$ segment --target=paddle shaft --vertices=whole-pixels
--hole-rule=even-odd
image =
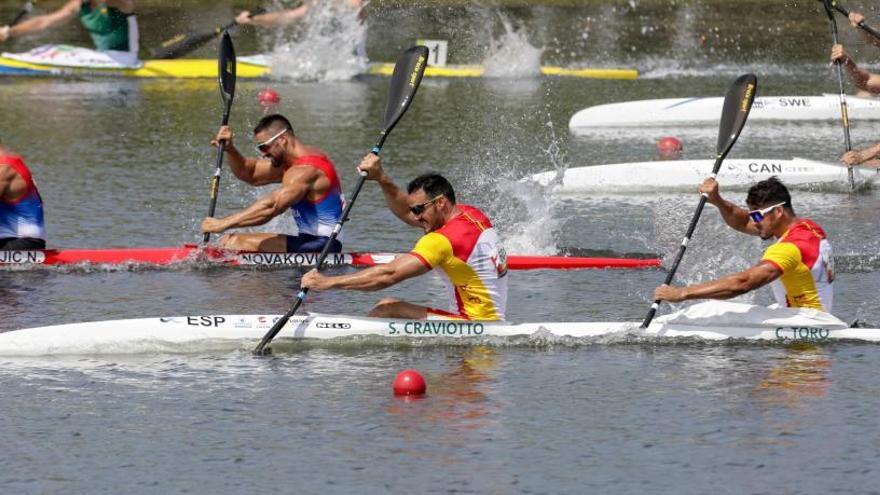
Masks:
[[[33,2],[27,1],[21,10],[8,25],[10,27],[17,25],[33,8]]]
[[[841,112],[841,118],[845,142],[845,148],[848,153],[852,148],[849,128],[848,113],[848,108],[846,98],[842,65],[840,60],[836,60],[835,63],[839,88],[839,97]],[[838,45],[838,31],[836,22],[833,12],[828,8],[830,3],[826,0],[823,3],[829,20],[829,24],[832,36],[833,45]],[[848,179],[851,191],[855,189],[854,177],[854,173],[852,165],[848,165]]]
[[[218,196],[220,179],[223,159],[225,151],[226,141],[221,139],[218,144],[218,152],[215,171],[212,178],[211,189],[211,200],[208,213],[208,217],[213,217],[215,213]],[[224,112],[221,125],[224,126],[228,125],[232,104],[232,100],[228,98],[225,102]],[[210,240],[211,233],[205,232],[202,243],[207,244]]]
[[[153,51],[153,58],[158,59],[168,59],[181,57],[201,47],[211,40],[225,31],[239,24],[235,21],[231,22],[217,27],[211,31],[198,33],[187,35],[178,35],[161,43],[159,49]],[[251,12],[250,17],[267,12],[262,8],[258,8]]]
[[[328,255],[331,247],[341,231],[344,223],[348,221],[350,211],[354,204],[361,190],[366,178],[366,172],[361,172],[350,201],[346,204],[339,222],[336,224],[318,258],[315,269],[320,271],[323,266]],[[295,302],[289,311],[282,316],[264,336],[254,351],[255,354],[262,354],[266,345],[268,345],[297,311],[304,301],[309,291],[309,288],[302,288],[297,295]],[[378,143],[371,152],[378,155],[386,136],[384,132]]]

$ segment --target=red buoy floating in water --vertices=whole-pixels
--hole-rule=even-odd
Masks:
[[[393,382],[393,387],[394,395],[399,396],[419,396],[425,394],[427,386],[424,378],[417,369],[406,369],[397,374]]]
[[[678,159],[683,149],[682,142],[676,138],[671,136],[661,137],[657,144],[658,151],[663,159]]]
[[[280,97],[276,91],[270,88],[265,88],[258,93],[258,98],[260,105],[264,108],[264,113],[269,113],[270,110],[274,110],[276,106],[280,103]]]
[[[276,104],[280,102],[280,97],[276,91],[270,88],[265,88],[258,93],[258,99],[261,105]]]

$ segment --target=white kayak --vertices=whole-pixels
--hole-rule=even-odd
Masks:
[[[721,115],[723,97],[692,97],[643,100],[613,103],[589,107],[575,113],[568,124],[571,129],[608,126],[643,126],[709,122],[717,123]],[[789,120],[793,121],[816,120],[841,120],[841,114],[839,95],[823,95],[821,96],[774,96],[756,97],[749,115],[749,121],[764,120]],[[848,96],[847,100],[849,120],[873,120],[880,119],[880,99]]]
[[[832,315],[812,310],[795,310],[787,308],[768,308],[739,303],[711,301],[697,304],[678,312],[656,318],[646,331],[639,328],[639,322],[565,322],[519,323],[442,320],[433,321],[390,319],[314,314],[293,316],[277,336],[275,342],[293,339],[334,339],[374,337],[380,339],[412,338],[417,339],[503,338],[521,336],[549,340],[556,338],[588,339],[621,337],[672,338],[696,338],[714,341],[729,339],[822,342],[836,340],[880,341],[880,329],[852,328]],[[233,341],[234,345],[251,348],[278,319],[279,315],[200,315],[172,317],[132,319],[69,324],[0,332],[0,356],[21,356],[101,354],[122,354],[203,349],[219,343]]]
[[[562,174],[556,171],[543,172],[526,178],[545,186],[550,186],[562,193],[601,192],[627,192],[667,190],[692,190],[713,171],[714,160],[682,160],[626,163],[588,166],[565,169]],[[724,160],[717,179],[726,188],[746,188],[759,181],[776,176],[789,187],[831,190],[849,191],[847,168],[843,165],[799,158],[785,159],[729,159]],[[855,167],[853,171],[857,187],[862,189],[880,179],[878,169]]]

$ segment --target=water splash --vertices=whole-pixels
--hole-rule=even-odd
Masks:
[[[541,75],[541,56],[544,50],[530,44],[523,30],[514,28],[510,19],[500,13],[498,15],[505,31],[499,38],[492,40],[489,53],[483,63],[485,68],[484,77],[495,78],[534,77]]]
[[[320,2],[313,5],[302,22],[290,30],[278,30],[274,40],[274,49],[267,57],[275,75],[302,81],[319,81],[346,80],[365,72],[367,64],[365,45],[367,26],[359,18],[358,11],[336,5],[332,2]]]
[[[489,162],[476,173],[467,178],[466,187],[471,190],[479,191],[481,196],[494,197],[500,199],[492,204],[491,218],[502,233],[508,253],[555,254],[559,251],[557,244],[560,227],[559,219],[554,216],[557,204],[557,199],[544,188],[532,182],[521,180],[516,171],[522,167],[511,166],[519,156],[508,156],[503,152],[488,152]],[[545,126],[546,132],[544,154],[555,169],[564,171],[566,167],[560,140],[556,135],[552,122],[547,122]]]

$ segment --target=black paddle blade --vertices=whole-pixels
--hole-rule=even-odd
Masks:
[[[746,74],[741,76],[733,83],[725,97],[719,129],[719,135],[716,150],[719,157],[724,157],[736,142],[746,122],[756,94],[757,84],[757,77],[752,74]]]
[[[429,51],[426,46],[414,46],[405,51],[396,62],[391,81],[384,117],[383,134],[389,134],[411,104],[422,79],[427,63]]]
[[[218,58],[219,64],[218,72],[221,94],[225,103],[231,102],[234,97],[236,78],[236,55],[232,41],[228,31],[224,31],[221,39]]]

